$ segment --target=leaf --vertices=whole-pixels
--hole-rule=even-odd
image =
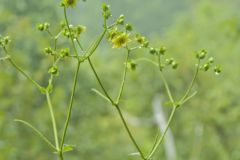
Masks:
[[[21,123],[27,126],[33,130],[37,135],[39,135],[40,138],[44,141],[55,150],[56,150],[56,148],[45,135],[42,134],[44,133],[42,133],[32,125],[29,123],[23,120],[17,119],[13,120],[20,123]]]
[[[73,151],[76,146],[77,145],[74,145],[64,144],[63,148],[63,152],[68,152]]]
[[[140,156],[140,153],[138,152],[133,152],[135,153],[130,153],[129,156]]]
[[[107,101],[111,103],[111,101],[107,98],[109,97],[107,97],[101,93],[101,92],[96,89],[92,88],[91,90],[94,92]]]

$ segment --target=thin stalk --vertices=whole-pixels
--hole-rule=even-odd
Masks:
[[[161,63],[161,56],[159,53],[158,58],[158,65],[161,78],[164,84],[164,86],[167,92],[167,94],[173,106],[173,108],[169,117],[166,128],[164,129],[163,133],[157,142],[156,141],[152,149],[149,154],[147,159],[151,159],[151,158],[156,151],[156,150],[162,142],[163,141],[166,134],[169,128],[174,115],[178,106],[176,105],[171,92],[168,84],[166,79],[165,78],[165,77],[162,72]]]
[[[12,65],[15,69],[16,69],[24,76],[30,81],[42,92],[43,91],[43,87],[40,86],[37,82],[32,79],[30,75],[25,72],[21,67],[17,65],[15,61],[11,58],[7,50],[4,46],[3,48],[7,56],[9,56],[7,59]]]
[[[53,130],[54,135],[55,143],[57,150],[59,150],[59,146],[58,135],[56,124],[55,118],[52,105],[49,93],[50,92],[46,91],[46,96],[48,104],[49,110],[50,111],[52,124]]]
[[[46,30],[50,37],[53,38],[54,38],[53,35],[49,30],[48,28],[47,30]]]
[[[130,52],[130,50],[128,50],[125,62],[125,66],[122,80],[119,92],[116,102],[116,104],[119,104],[119,102],[121,98],[123,91],[124,85],[125,85],[127,70],[127,63],[129,58]]]
[[[121,111],[120,107],[116,104],[115,106],[118,112],[121,119],[121,121],[122,121],[126,131],[127,131],[128,135],[136,148],[138,151],[140,155],[143,160],[147,160],[146,159],[143,153],[135,140],[126,122]]]
[[[72,90],[70,101],[68,109],[68,113],[67,118],[66,120],[64,129],[62,138],[60,148],[61,155],[63,151],[63,147],[65,140],[67,131],[69,124],[69,123],[71,116],[72,111],[73,103],[74,98],[77,84],[78,78],[79,73],[80,65],[81,64],[79,60],[77,66],[77,67],[74,77],[73,89]]]
[[[103,91],[105,95],[109,100],[112,104],[114,106],[115,106],[118,112],[122,122],[124,126],[126,131],[127,131],[128,135],[136,148],[138,151],[140,155],[143,160],[146,160],[143,153],[142,152],[140,148],[136,142],[136,141],[133,136],[123,116],[120,108],[118,104],[114,103],[113,99],[111,98],[106,90],[103,85],[93,65],[90,60],[89,63],[94,74],[97,80]]]
[[[135,61],[143,61],[148,62],[152,64],[157,67],[158,67],[158,63],[155,62],[147,58],[137,58],[139,59],[135,59]]]
[[[158,140],[156,144],[151,151],[147,158],[147,160],[151,159],[151,158],[156,151],[156,150],[161,143],[162,143],[167,132],[169,128],[172,121],[172,120],[177,108],[177,106],[174,106],[172,110],[169,118],[167,124],[166,128],[165,128],[163,133],[159,140]]]
[[[161,56],[159,53],[158,58],[158,65],[160,73],[161,79],[162,79],[166,90],[169,98],[173,106],[174,104],[175,106],[175,101],[174,100],[171,92],[168,84],[166,79],[165,78],[165,77],[162,72],[161,64],[161,60],[160,56]]]
[[[147,160],[146,159],[140,148],[136,142],[123,116],[120,108],[118,104],[119,103],[115,103],[108,93],[103,84],[100,78],[97,73],[97,72],[92,63],[90,58],[91,56],[95,51],[99,45],[103,38],[107,30],[107,27],[106,20],[104,20],[104,28],[105,28],[103,32],[95,43],[95,46],[87,52],[89,54],[86,54],[86,59],[87,59],[92,70],[98,82],[106,97],[111,103],[114,107],[115,106],[118,112],[122,122],[131,140],[138,151],[140,155],[143,160]],[[119,100],[121,97],[121,96],[123,89],[125,81],[127,68],[127,63],[124,70],[123,80],[121,84],[121,85],[118,98],[117,97],[117,102],[119,102]],[[77,42],[82,51],[84,49],[78,39]],[[126,64],[127,62],[129,57],[130,51],[128,48],[128,54],[126,60]]]
[[[180,104],[187,98],[193,87],[194,83],[196,80],[199,70],[200,62],[200,58],[198,61],[196,70],[192,80],[186,92],[182,98],[181,98],[179,102]]]
[[[69,23],[67,16],[66,7],[64,7],[64,15],[66,24],[70,34],[70,38],[73,46],[74,52],[76,56],[78,59],[79,61],[79,56],[76,48],[72,34],[72,32],[70,28]]]
[[[113,100],[108,93],[102,83],[93,65],[89,57],[88,59],[87,59],[92,70],[101,88],[106,96],[110,101],[112,104],[115,104]]]
[[[39,135],[47,144],[55,150],[57,151],[57,148],[49,141],[51,140],[47,140],[49,139],[44,135],[37,129],[34,127],[29,123],[25,121],[17,119],[13,120],[20,123],[21,123],[29,127]]]
[[[90,57],[91,57],[91,56],[96,50],[100,44],[102,40],[103,39],[105,34],[106,34],[107,30],[106,27],[104,30],[97,40],[94,44],[92,48],[90,46],[89,51],[88,49],[86,56],[85,54],[85,59],[83,60],[85,60]]]

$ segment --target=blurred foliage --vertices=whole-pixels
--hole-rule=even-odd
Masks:
[[[212,55],[214,55],[223,67],[223,74],[215,77],[210,74],[200,75],[196,87],[199,91],[196,97],[178,110],[171,127],[176,143],[178,160],[210,160],[214,159],[223,160],[240,160],[240,127],[238,123],[240,116],[240,106],[238,98],[239,92],[240,44],[240,12],[238,12],[239,1],[215,0],[210,1],[206,0],[196,1],[192,0],[178,1],[155,0],[151,1],[123,0],[121,1],[110,1],[114,15],[125,14],[134,25],[136,29],[148,35],[157,46],[164,44],[168,49],[167,54],[177,56],[180,62],[180,67],[178,71],[171,71],[166,73],[175,97],[179,97],[185,90],[193,74],[194,58],[193,51],[205,48]],[[44,160],[57,158],[48,149],[46,145],[28,128],[14,122],[15,118],[25,119],[33,124],[47,135],[51,136],[51,123],[45,98],[23,77],[6,62],[0,62],[0,159],[22,160],[31,159]],[[128,155],[135,151],[123,128],[118,116],[113,108],[91,91],[91,88],[98,88],[92,73],[86,64],[81,67],[73,115],[71,122],[70,131],[67,137],[67,143],[77,145],[76,150],[66,155],[67,159],[75,160],[84,159],[96,160],[103,159],[111,160],[138,159]],[[59,22],[62,18],[62,13],[57,4],[58,1],[2,0],[0,7],[0,33],[4,35],[8,34],[12,37],[11,52],[15,60],[37,81],[41,84],[46,84],[48,77],[47,71],[51,61],[43,56],[43,48],[49,46],[49,37],[36,31],[36,24],[46,21],[51,22],[52,28],[58,27]],[[127,115],[144,119],[153,119],[152,98],[160,92],[162,101],[167,102],[163,85],[155,68],[148,63],[138,63],[136,71],[130,71],[124,92],[123,110]],[[123,65],[124,54],[122,50],[114,51],[107,45],[102,45],[101,49],[96,52],[93,61],[107,88],[112,95],[116,94],[121,80]],[[66,116],[67,102],[69,98],[73,74],[75,65],[66,60],[60,67],[60,74],[56,80],[56,89],[53,94],[53,102],[58,126],[64,123]],[[80,3],[79,10],[75,10],[71,13],[72,23],[80,23],[89,27],[84,37],[83,45],[90,45],[89,41],[99,33],[102,24],[101,19],[100,7],[101,1],[90,1],[86,3]],[[143,148],[145,153],[149,152],[158,127],[153,123],[139,124],[130,123],[130,127],[138,142]],[[161,146],[156,157],[165,157],[164,150]],[[138,57],[143,54],[150,58],[152,57],[146,53],[139,52],[132,56]],[[170,112],[170,107],[165,107],[166,114]],[[58,127],[61,132],[63,128]]]

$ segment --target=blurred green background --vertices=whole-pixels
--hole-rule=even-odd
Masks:
[[[154,159],[177,160],[240,160],[240,104],[239,99],[240,91],[239,86],[240,78],[239,74],[240,64],[240,23],[239,0],[152,0],[145,1],[133,0],[109,1],[114,19],[121,14],[125,15],[127,21],[132,23],[135,30],[147,36],[154,46],[166,45],[169,56],[175,56],[180,63],[178,71],[170,71],[165,73],[175,97],[182,95],[190,81],[194,70],[195,61],[193,51],[205,48],[222,65],[223,73],[217,76],[210,73],[200,74],[194,88],[198,90],[198,95],[178,110],[171,127],[172,139],[174,143],[167,150],[165,146],[160,146]],[[21,75],[7,62],[0,62],[0,160],[51,160],[57,158],[48,147],[28,128],[13,121],[16,117],[30,122],[52,139],[52,133],[50,117],[45,98],[32,84]],[[138,157],[128,155],[136,151],[129,139],[114,108],[92,92],[91,88],[99,88],[94,77],[87,64],[83,64],[81,68],[73,114],[67,137],[67,143],[76,145],[76,149],[72,152],[66,153],[66,160],[112,160],[139,159]],[[48,35],[44,33],[39,33],[36,29],[36,24],[47,21],[51,23],[51,28],[59,28],[59,23],[63,18],[63,14],[58,1],[43,0],[39,1],[25,0],[0,0],[0,34],[5,35],[10,35],[13,40],[10,47],[11,54],[16,61],[21,66],[38,82],[46,85],[48,77],[47,71],[50,65],[50,61],[43,53],[43,49],[51,44]],[[151,147],[158,129],[152,105],[155,97],[161,100],[165,116],[168,116],[171,108],[164,105],[168,100],[161,80],[156,69],[148,63],[138,63],[136,71],[129,72],[124,93],[122,108],[131,129],[144,153],[148,153]],[[103,43],[94,55],[93,60],[98,71],[111,95],[116,95],[121,80],[124,56],[124,49],[112,50],[110,46]],[[103,1],[90,0],[86,3],[80,2],[78,7],[69,12],[72,24],[81,24],[87,26],[87,32],[83,35],[81,40],[84,46],[88,46],[102,30],[101,4]],[[75,64],[68,60],[64,60],[60,67],[60,74],[56,79],[55,89],[52,95],[59,131],[62,131],[66,115]],[[135,54],[152,58],[148,53],[139,52]],[[175,151],[175,158],[166,155],[171,151]],[[2,49],[0,55],[3,56]]]

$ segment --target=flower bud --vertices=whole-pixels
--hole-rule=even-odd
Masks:
[[[44,25],[44,30],[48,30],[50,25],[49,23],[45,22]]]
[[[110,6],[105,3],[103,3],[102,6],[102,10],[105,12],[109,11]]]
[[[9,36],[5,36],[7,37],[4,37],[3,42],[4,40],[4,45],[8,45],[10,41],[10,37]]]
[[[203,50],[199,53],[196,53],[196,58],[199,59],[204,59],[207,53],[205,50]]]
[[[221,72],[221,67],[219,66],[215,66],[214,71],[216,75],[220,74]]]
[[[171,59],[166,59],[165,61],[167,65],[169,65],[173,64],[174,60],[173,58],[169,58]]]
[[[49,73],[53,75],[58,75],[58,67],[57,66],[53,66],[48,70],[48,74]]]
[[[155,54],[156,53],[156,49],[154,48],[150,48],[150,51],[148,51],[152,54]]]
[[[76,6],[77,2],[77,0],[64,0],[61,2],[61,6],[63,6],[64,8],[64,6],[68,8],[68,7],[72,7],[72,8]]]
[[[124,15],[120,15],[117,20],[117,24],[123,25],[124,23],[124,19],[125,19]]]
[[[103,17],[107,19],[112,16],[110,11],[109,10],[105,12],[103,12]]]
[[[81,25],[78,25],[76,29],[78,35],[82,34],[81,33],[86,31],[86,27]]]
[[[159,51],[160,54],[163,55],[164,55],[166,51],[166,47],[161,47]]]
[[[43,31],[44,29],[44,25],[42,24],[38,24],[37,28],[39,29],[37,30]]]
[[[48,47],[44,49],[44,52],[48,55],[52,55],[53,54],[53,50],[49,47]]]
[[[149,45],[149,41],[145,40],[144,44],[143,42],[143,47],[147,48]]]
[[[213,63],[214,62],[214,58],[212,57],[211,56],[208,60],[209,63]]]
[[[211,66],[207,63],[203,65],[203,69],[204,71],[208,71],[210,67]]]
[[[65,49],[61,49],[60,54],[61,57],[63,58],[67,56],[69,56],[70,52],[70,49],[68,48],[63,48]]]
[[[172,67],[173,69],[177,69],[178,67],[178,63],[175,61],[172,62]]]
[[[136,39],[137,42],[143,45],[144,45],[145,41],[146,43],[146,38],[145,37],[138,34],[137,34],[135,39]]]
[[[128,24],[127,25],[126,23],[125,28],[127,31],[132,31],[133,29],[132,25]]]
[[[130,61],[127,63],[127,67],[132,70],[135,70],[137,65],[134,61]]]

